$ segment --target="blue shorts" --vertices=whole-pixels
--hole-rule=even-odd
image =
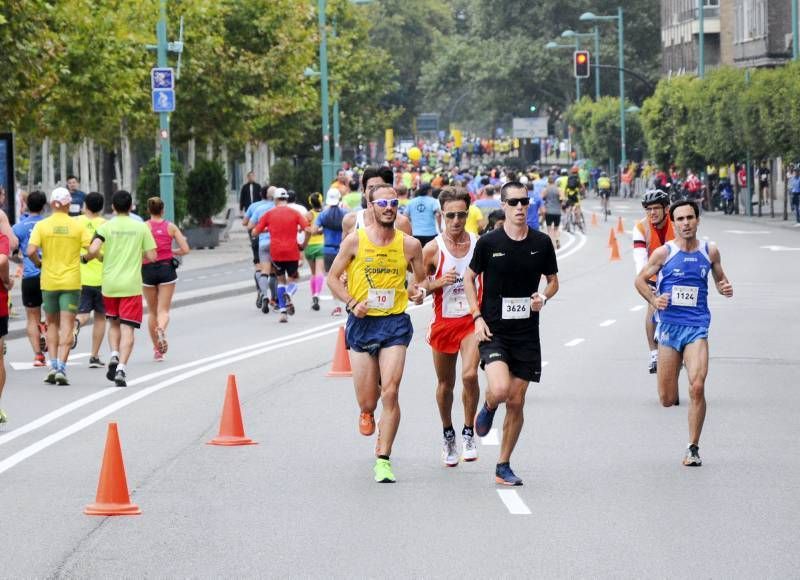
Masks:
[[[689,344],[701,339],[708,339],[708,327],[678,325],[660,322],[657,327],[656,334],[656,338],[659,344],[669,347],[679,352],[683,352],[684,348]]]
[[[410,343],[413,336],[413,328],[408,314],[403,313],[386,316],[366,316],[362,318],[358,318],[351,314],[348,318],[345,329],[345,339],[347,348],[357,352],[365,352],[375,357],[381,349],[399,345],[407,347]]]

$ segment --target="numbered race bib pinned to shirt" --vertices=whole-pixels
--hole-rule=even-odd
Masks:
[[[469,314],[469,306],[465,295],[452,293],[453,294],[448,295],[443,305],[443,318],[459,318]]]
[[[530,309],[531,297],[512,298],[504,297],[502,299],[502,319],[528,319],[530,316]]]
[[[387,310],[394,307],[395,295],[395,289],[386,289],[370,288],[368,291],[367,304],[368,308],[374,309]]]
[[[692,307],[696,307],[697,305],[698,294],[699,288],[694,286],[680,286],[674,285],[671,290],[671,304],[675,306]]]

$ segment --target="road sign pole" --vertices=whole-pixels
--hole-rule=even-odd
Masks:
[[[171,168],[170,126],[169,113],[159,112],[160,126],[161,160],[160,185],[160,197],[164,203],[165,219],[173,222],[175,218],[174,207],[174,175]],[[167,67],[167,31],[166,0],[160,0],[160,19],[157,25],[157,67]]]
[[[321,100],[322,118],[322,186],[321,190],[324,194],[333,181],[330,146],[330,131],[329,108],[327,38],[326,21],[326,0],[318,0],[318,19],[320,39],[319,49],[320,59]]]

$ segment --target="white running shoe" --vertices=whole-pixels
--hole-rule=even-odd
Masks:
[[[474,461],[478,459],[478,453],[474,435],[470,435],[462,434],[463,444],[463,450],[462,459],[467,462]]]
[[[459,462],[458,452],[455,437],[451,438],[443,438],[442,453],[442,460],[446,466],[451,467],[457,466]]]

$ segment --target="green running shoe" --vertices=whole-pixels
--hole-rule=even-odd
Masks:
[[[4,410],[2,409],[0,409],[0,424],[6,423],[8,420],[8,418]]]
[[[374,467],[375,481],[379,483],[395,483],[395,478],[391,469],[391,462],[387,459],[377,459]]]

